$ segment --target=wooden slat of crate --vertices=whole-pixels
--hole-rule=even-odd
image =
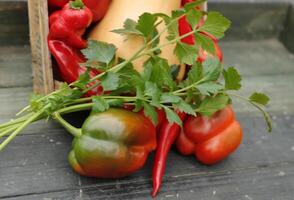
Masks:
[[[48,11],[47,0],[28,0],[29,17],[30,31],[30,38],[32,54],[32,58],[33,78],[34,91],[41,94],[46,94],[52,92],[54,89],[54,82],[53,78],[52,65],[50,55],[47,44],[47,37],[49,28],[48,25]]]

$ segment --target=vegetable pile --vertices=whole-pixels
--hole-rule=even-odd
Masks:
[[[222,63],[223,56],[217,41],[222,38],[230,25],[230,21],[219,13],[202,11],[198,8],[204,1],[183,1],[183,7],[173,11],[171,16],[161,13],[143,13],[137,20],[127,19],[120,29],[111,30],[126,40],[133,37],[139,37],[143,42],[136,52],[131,57],[126,59],[116,55],[117,49],[115,45],[100,41],[83,39],[86,31],[93,21],[100,20],[105,13],[109,2],[103,4],[101,12],[97,12],[90,0],[61,1],[48,0],[53,9],[63,8],[52,13],[50,17],[50,32],[48,38],[48,46],[57,64],[57,70],[63,83],[59,89],[47,95],[33,94],[30,100],[30,104],[17,114],[18,118],[0,125],[1,151],[25,128],[35,121],[51,118],[59,122],[70,133],[74,136],[72,150],[69,154],[69,162],[73,169],[78,173],[85,176],[109,178],[117,178],[132,174],[143,166],[150,152],[156,150],[152,175],[153,181],[153,187],[152,196],[156,196],[160,188],[165,168],[165,164],[170,148],[174,144],[179,152],[184,155],[194,155],[198,161],[208,165],[218,163],[227,157],[238,148],[242,139],[242,129],[236,118],[231,105],[233,98],[239,98],[246,101],[261,111],[271,132],[271,121],[268,113],[263,110],[269,99],[265,94],[255,92],[247,98],[236,93],[241,87],[241,76],[234,67],[225,67]],[[90,109],[91,113],[80,129],[73,126],[63,119],[62,115]],[[161,56],[162,48],[171,47],[180,64],[170,65],[168,60]],[[142,57],[146,58],[143,64],[141,73],[135,70],[133,63]],[[162,35],[166,35],[167,42],[162,44],[160,40]],[[164,27],[159,31],[158,26]],[[184,74],[181,67],[185,68]]]

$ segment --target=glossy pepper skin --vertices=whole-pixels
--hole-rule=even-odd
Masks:
[[[68,3],[70,1],[68,0],[48,0],[48,6],[52,8],[61,7],[62,7]]]
[[[85,67],[81,67],[80,64],[86,61],[80,50],[86,47],[87,45],[86,41],[82,37],[87,27],[91,24],[92,20],[92,15],[89,9],[82,4],[80,8],[72,8],[70,4],[66,4],[62,10],[54,12],[49,19],[50,28],[49,26],[48,45],[49,49],[57,64],[57,71],[61,80],[69,84],[77,80],[81,74],[85,73],[86,69]],[[87,93],[86,96],[98,95],[102,93],[102,87],[97,87]],[[90,76],[93,77],[98,74],[98,71],[93,70],[90,72]]]
[[[100,20],[103,18],[107,11],[110,3],[110,0],[83,0],[83,2],[91,11],[93,15],[93,21],[95,22]],[[48,4],[50,8],[61,8],[67,4],[70,0],[48,0]]]
[[[74,139],[72,147],[73,148],[69,155],[69,161],[74,170],[78,173],[85,176],[107,178],[114,178],[123,177],[135,172],[143,166],[150,151],[154,150],[156,147],[156,129],[149,119],[140,114],[122,109],[112,108],[107,111],[102,113],[91,114],[84,123],[81,130],[81,136]]]
[[[179,21],[179,34],[182,35],[186,34],[192,31],[193,30],[187,20],[185,16],[183,16]],[[199,32],[204,36],[209,38],[213,41],[215,49],[215,55],[222,63],[223,57],[223,55],[221,50],[217,42],[217,39],[213,37],[213,36],[209,34],[204,32]],[[200,62],[204,62],[208,56],[212,56],[204,50],[200,48],[198,58],[197,60]],[[188,44],[193,45],[197,42],[194,36],[195,35],[190,35],[180,40],[184,43]],[[196,0],[183,0],[182,3],[184,6],[187,2],[188,3],[195,1]],[[198,25],[198,26],[202,26],[204,23],[204,19],[202,19]],[[200,8],[195,8],[198,9]]]
[[[50,30],[48,36],[48,40],[56,40],[64,42],[67,45],[73,48],[78,49],[83,49],[87,47],[87,42],[82,37],[85,32],[87,27],[92,23],[93,16],[90,10],[85,6],[82,3],[79,8],[72,8],[70,2],[63,7],[63,9],[55,12],[49,17],[49,26]]]
[[[194,154],[199,161],[207,165],[215,164],[221,161],[227,157],[238,148],[242,140],[242,130],[240,125],[236,118],[231,106],[228,106],[222,110],[217,112],[211,117],[207,117],[198,115],[197,117],[189,116],[184,123],[184,127],[180,135],[177,139],[176,146],[179,152],[184,155],[192,155]]]
[[[165,169],[167,157],[172,145],[173,145],[176,139],[179,135],[181,131],[181,127],[177,124],[175,123],[171,124],[166,118],[162,123],[160,129],[158,137],[158,145],[156,150],[152,173],[153,189],[151,194],[153,198],[154,197],[156,196],[160,188]],[[187,113],[179,112],[178,111],[178,115],[182,121],[185,119]]]

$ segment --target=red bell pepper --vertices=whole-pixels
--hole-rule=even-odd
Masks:
[[[80,0],[76,0],[76,1],[69,3],[64,6],[62,10],[54,12],[49,19],[50,27],[48,38],[48,46],[50,51],[52,55],[55,59],[57,63],[57,70],[61,79],[69,84],[77,80],[81,74],[85,73],[86,69],[85,67],[81,67],[79,64],[85,62],[85,59],[79,50],[86,48],[87,43],[82,37],[87,27],[91,24],[92,20],[92,13]],[[101,87],[97,87],[86,94],[89,96],[100,94],[102,89]],[[90,73],[91,78],[99,73],[93,69]]]
[[[178,124],[174,123],[174,124],[169,123],[167,119],[165,119],[161,126],[158,138],[158,142],[155,157],[152,174],[153,185],[152,196],[155,197],[159,190],[161,185],[163,176],[164,174],[166,162],[167,157],[171,147],[180,133],[181,129],[181,128]],[[186,115],[186,113],[180,113],[178,114],[182,121],[183,121]]]
[[[188,33],[192,31],[193,30],[190,25],[187,21],[185,16],[183,16],[179,21],[179,31],[180,35],[183,35]],[[216,55],[222,63],[223,57],[223,55],[221,50],[217,42],[217,39],[215,38],[211,35],[207,33],[203,32],[199,33],[213,40]],[[196,41],[194,35],[190,35],[180,40],[184,43],[194,45]],[[205,50],[201,49],[200,49],[198,57],[198,61],[200,62],[204,62],[209,55]],[[183,0],[182,3],[184,6],[187,2],[188,3],[195,1],[196,0]],[[202,26],[204,22],[204,19],[202,19],[199,24],[198,26]],[[197,8],[195,9],[199,9],[201,8]]]
[[[95,22],[100,20],[103,18],[107,11],[110,3],[110,0],[83,0],[83,2],[91,11],[93,15],[93,21]],[[67,4],[70,0],[48,0],[48,4],[50,8],[61,8]]]
[[[69,2],[69,0],[48,0],[48,6],[51,8],[61,8]]]
[[[214,164],[221,161],[227,157],[238,148],[242,140],[242,130],[240,125],[236,118],[231,106],[228,106],[222,110],[217,112],[211,117],[207,117],[198,115],[197,117],[189,116],[184,123],[184,127],[180,135],[176,141],[176,146],[179,152],[184,155],[195,155],[198,160],[203,163],[209,165]]]

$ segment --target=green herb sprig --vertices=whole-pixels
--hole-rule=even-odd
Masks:
[[[196,62],[199,50],[202,49],[215,56],[215,49],[212,40],[202,32],[211,35],[218,39],[222,38],[230,25],[230,21],[218,12],[205,12],[194,9],[198,5],[205,1],[198,1],[186,5],[183,9],[173,11],[171,17],[161,13],[143,13],[137,21],[127,19],[121,29],[112,31],[128,39],[129,35],[140,37],[145,41],[142,47],[130,58],[126,60],[116,57],[116,47],[112,44],[89,40],[87,48],[81,51],[87,59],[86,63],[80,64],[88,68],[87,72],[81,75],[78,80],[69,85],[65,83],[57,90],[47,95],[32,95],[29,105],[23,109],[17,114],[18,118],[0,125],[0,138],[5,138],[0,145],[0,152],[10,142],[26,127],[35,121],[47,118],[54,118],[60,115],[85,110],[91,110],[95,112],[102,112],[112,107],[120,107],[124,105],[133,105],[135,113],[144,108],[144,112],[156,125],[157,121],[156,109],[163,109],[170,123],[175,123],[183,125],[175,111],[179,110],[195,116],[198,114],[210,116],[231,103],[233,97],[240,98],[248,102],[262,112],[270,131],[272,129],[270,116],[264,109],[270,99],[264,94],[255,92],[250,97],[244,97],[231,92],[241,90],[241,76],[234,67],[225,68],[217,59],[209,58],[203,63]],[[179,82],[175,81],[173,73],[166,59],[159,56],[162,48],[170,45],[175,45],[174,52],[181,64],[192,66],[185,79]],[[178,20],[185,15],[193,30],[181,36],[178,31]],[[144,65],[144,72],[138,73],[133,67],[132,62],[143,56],[149,56]],[[103,87],[106,92],[99,96],[83,97],[86,93],[99,86]],[[193,45],[184,44],[181,40],[191,34],[196,38],[197,44]],[[89,70],[96,69],[103,71],[98,76],[90,77]],[[159,44],[161,36],[167,31],[168,42],[164,44]],[[157,26],[164,23],[166,27],[159,32]],[[203,17],[207,18],[202,26],[197,26]]]

